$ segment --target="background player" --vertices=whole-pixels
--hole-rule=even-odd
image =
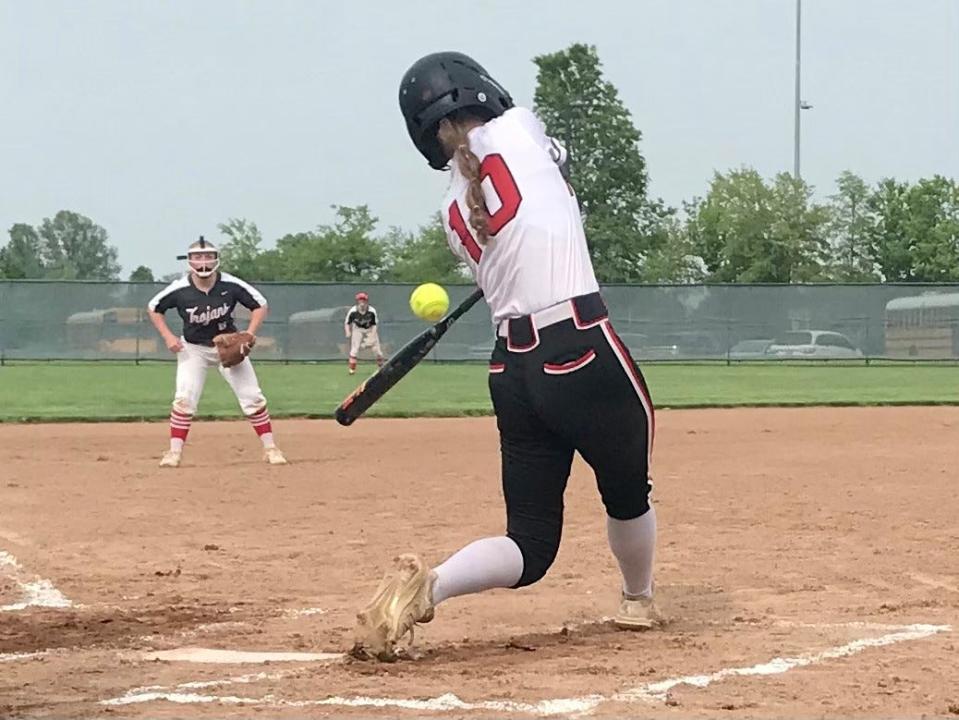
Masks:
[[[241,408],[262,442],[265,460],[271,464],[286,464],[286,459],[275,443],[266,401],[249,358],[230,368],[223,368],[212,339],[218,334],[236,332],[233,314],[238,303],[252,311],[248,332],[254,336],[267,315],[267,302],[263,295],[251,285],[234,276],[219,272],[219,253],[216,247],[202,238],[190,246],[186,255],[190,271],[183,277],[173,282],[151,299],[148,304],[149,316],[168,348],[177,355],[176,391],[170,418],[170,448],[161,458],[160,467],[179,467],[182,452],[204,385],[208,369],[216,365],[238,399]],[[163,313],[174,308],[183,320],[183,337],[177,337],[166,324]]]
[[[384,358],[378,337],[377,316],[376,309],[369,305],[369,298],[366,292],[358,292],[355,297],[356,303],[347,314],[344,324],[346,337],[350,342],[350,347],[348,365],[350,375],[354,374],[356,370],[358,354],[361,347],[371,348],[375,354],[379,366],[383,366]]]
[[[399,101],[412,141],[434,169],[451,168],[450,187],[443,206],[450,248],[469,265],[491,308],[498,334],[491,360],[489,384],[501,439],[502,479],[507,511],[507,534],[474,541],[431,571],[417,555],[401,555],[367,607],[358,616],[356,654],[390,657],[394,644],[418,623],[431,621],[435,606],[452,597],[497,588],[518,588],[537,582],[549,570],[559,546],[563,521],[563,497],[575,450],[593,467],[607,515],[608,543],[622,571],[622,600],[613,622],[624,629],[646,629],[659,621],[652,599],[656,519],[649,501],[649,458],[654,432],[653,408],[642,374],[611,326],[593,271],[577,201],[562,172],[566,151],[546,135],[542,123],[527,109],[514,107],[510,96],[475,60],[458,53],[438,53],[421,58],[402,78]]]

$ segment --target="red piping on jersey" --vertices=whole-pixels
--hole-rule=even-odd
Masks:
[[[492,374],[496,374],[505,372],[506,367],[504,363],[489,363],[489,372]]]

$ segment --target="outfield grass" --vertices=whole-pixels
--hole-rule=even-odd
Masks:
[[[952,365],[809,366],[761,365],[653,365],[644,368],[657,407],[689,407],[775,405],[959,404],[959,367]],[[174,369],[173,364],[25,364],[0,367],[0,421],[159,419],[167,417],[173,389]],[[487,390],[487,371],[484,364],[426,364],[417,368],[370,410],[370,416],[449,416],[487,414],[491,411]],[[350,377],[342,364],[284,365],[261,363],[257,369],[273,416],[329,417],[337,404],[357,385],[363,374]],[[204,417],[237,417],[236,401],[218,374],[211,371],[198,414]],[[369,364],[360,371],[371,372]]]

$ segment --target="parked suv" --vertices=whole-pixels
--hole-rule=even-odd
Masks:
[[[859,358],[863,357],[862,352],[854,346],[846,336],[838,332],[813,330],[787,332],[767,349],[767,353],[772,356],[782,358],[794,357],[814,359],[819,358],[830,359]]]
[[[729,351],[728,357],[733,360],[763,359],[769,357],[769,348],[776,342],[772,339],[751,339],[741,341],[732,346]]]

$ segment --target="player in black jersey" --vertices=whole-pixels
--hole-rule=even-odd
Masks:
[[[361,347],[370,347],[376,355],[378,365],[382,366],[384,362],[384,357],[378,336],[377,315],[376,309],[369,305],[369,298],[366,292],[358,292],[355,297],[356,303],[348,312],[344,322],[345,334],[350,343],[349,361],[348,365],[350,375],[354,374],[356,370],[358,353]]]
[[[255,287],[234,276],[219,271],[219,253],[216,247],[202,238],[189,247],[186,256],[190,272],[166,287],[150,300],[148,307],[150,318],[169,350],[177,355],[176,391],[170,418],[170,447],[161,460],[160,467],[179,467],[182,452],[204,385],[208,369],[216,365],[236,396],[243,412],[260,438],[264,449],[264,459],[271,464],[286,464],[286,459],[275,443],[266,401],[249,358],[231,368],[222,368],[213,341],[214,336],[237,331],[233,314],[238,303],[252,312],[248,332],[255,335],[267,315],[267,300]],[[183,323],[182,336],[178,337],[169,329],[163,313],[175,308]]]

